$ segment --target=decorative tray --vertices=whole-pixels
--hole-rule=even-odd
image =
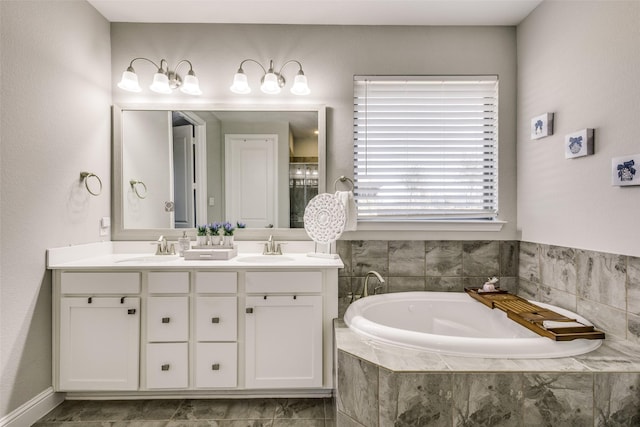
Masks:
[[[587,339],[605,339],[604,332],[597,330],[592,326],[582,324],[576,320],[536,305],[520,297],[501,290],[490,292],[484,292],[479,288],[465,288],[465,292],[475,299],[492,309],[497,308],[505,312],[508,318],[542,336],[558,341],[568,341],[580,338]]]
[[[227,248],[217,248],[213,249],[211,248],[205,249],[195,248],[184,251],[184,260],[228,260],[237,256],[238,252],[238,246],[234,245],[233,247]]]

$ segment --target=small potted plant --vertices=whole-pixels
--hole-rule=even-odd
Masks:
[[[208,225],[208,233],[210,238],[209,240],[211,245],[216,246],[220,245],[221,243],[221,237],[219,233],[220,230],[222,226],[222,224],[218,222],[214,222]]]
[[[197,245],[200,246],[206,246],[208,238],[207,235],[207,226],[205,225],[198,225],[197,228]]]
[[[235,228],[230,222],[224,222],[222,225],[223,235],[224,233],[224,239],[223,244],[226,246],[233,246],[234,240],[233,235]]]

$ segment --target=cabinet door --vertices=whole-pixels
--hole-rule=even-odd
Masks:
[[[195,379],[196,387],[201,388],[215,388],[220,387],[229,388],[233,388],[237,386],[237,343],[197,343],[196,348],[196,375]]]
[[[147,340],[150,342],[167,342],[188,341],[189,335],[189,314],[188,297],[149,297],[147,301]]]
[[[246,297],[246,369],[246,388],[307,387],[322,387],[322,296],[262,296],[258,297]]]
[[[110,297],[70,297],[61,299],[60,323],[59,390],[65,391],[80,390],[138,390],[139,328],[139,298],[127,297],[123,299]]]
[[[203,297],[199,296],[196,300],[196,331],[197,341],[236,341],[237,337],[237,297]]]

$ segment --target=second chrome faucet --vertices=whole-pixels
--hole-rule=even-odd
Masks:
[[[282,255],[282,253],[281,244],[276,242],[272,235],[270,235],[267,242],[265,242],[263,251],[263,255]]]

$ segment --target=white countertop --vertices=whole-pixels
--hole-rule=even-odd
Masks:
[[[309,242],[286,242],[284,255],[263,255],[254,249],[259,246],[259,242],[239,242],[240,249],[237,256],[229,260],[187,260],[177,255],[155,255],[154,248],[147,242],[104,242],[90,244],[48,249],[47,254],[47,268],[52,269],[78,270],[87,269],[175,269],[198,268],[242,269],[325,268],[340,268],[344,266],[340,258],[329,258],[308,256],[313,250],[313,244]]]

